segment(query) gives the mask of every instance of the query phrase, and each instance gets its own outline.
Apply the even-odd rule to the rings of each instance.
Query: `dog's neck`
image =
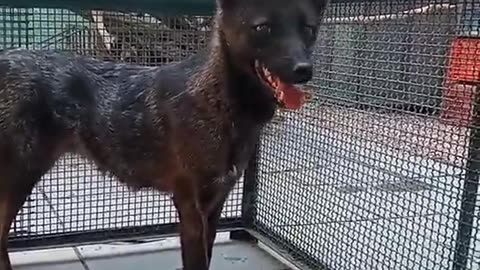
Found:
[[[220,27],[221,12],[217,12],[215,18],[212,32],[210,42],[208,46],[206,63],[201,67],[200,75],[194,81],[195,85],[193,89],[201,89],[203,95],[208,101],[215,102],[220,98],[225,98],[228,109],[235,110],[235,115],[241,115],[248,118],[256,124],[262,125],[271,120],[275,112],[276,106],[271,97],[267,96],[267,93],[261,89],[261,85],[258,79],[251,73],[246,72],[237,62],[230,52],[230,50],[224,35]]]

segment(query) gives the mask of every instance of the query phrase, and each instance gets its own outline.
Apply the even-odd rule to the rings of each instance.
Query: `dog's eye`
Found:
[[[308,36],[310,37],[315,35],[316,29],[314,26],[306,25],[304,27],[304,33]]]
[[[261,25],[256,25],[254,28],[255,32],[265,34],[270,34],[271,32],[271,27],[269,25],[265,24],[259,24]]]

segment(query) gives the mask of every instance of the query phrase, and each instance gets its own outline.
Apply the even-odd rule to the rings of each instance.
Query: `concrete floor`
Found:
[[[107,269],[126,270],[134,269],[139,270],[177,270],[181,269],[181,263],[178,238],[154,240],[139,244],[117,243],[45,250],[40,250],[21,252],[14,252],[10,254],[14,270],[103,270]],[[290,269],[258,246],[246,243],[228,240],[222,236],[214,248],[214,256],[212,262],[211,270],[241,270],[245,269],[252,270],[286,270]]]

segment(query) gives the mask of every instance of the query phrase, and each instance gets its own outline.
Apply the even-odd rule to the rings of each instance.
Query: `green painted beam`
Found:
[[[116,10],[129,11],[133,12],[140,11],[173,15],[212,15],[214,12],[215,4],[215,0],[0,0],[0,6],[6,6],[20,8],[34,7],[51,8],[84,9],[95,9]]]

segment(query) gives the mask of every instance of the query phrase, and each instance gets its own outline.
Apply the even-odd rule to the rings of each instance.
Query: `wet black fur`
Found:
[[[132,188],[152,188],[172,194],[181,219],[182,256],[185,270],[208,269],[217,222],[226,196],[245,168],[263,127],[273,116],[277,106],[273,93],[258,80],[253,68],[254,61],[259,60],[274,73],[287,82],[296,83],[307,82],[311,77],[311,70],[293,71],[297,63],[311,63],[310,56],[321,14],[326,4],[324,0],[219,0],[212,40],[208,48],[183,62],[159,67],[147,67],[101,61],[88,57],[49,51],[6,50],[0,53],[0,270],[11,270],[7,252],[7,237],[11,221],[38,180],[65,152],[77,152],[93,160],[101,170],[112,174]]]

